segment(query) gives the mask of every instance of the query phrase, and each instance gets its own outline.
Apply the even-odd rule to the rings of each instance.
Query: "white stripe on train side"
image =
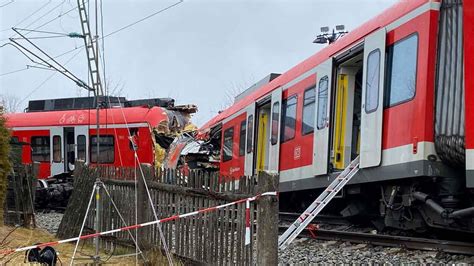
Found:
[[[429,155],[436,155],[435,147],[433,142],[419,142],[417,146],[417,151],[415,154],[413,148],[413,144],[410,144],[388,149],[382,150],[382,162],[380,166],[387,166],[400,164],[424,160],[428,160],[427,159]],[[309,178],[313,176],[313,170],[311,165],[307,165],[309,166],[305,166],[292,169],[286,170],[280,172],[280,182],[294,181],[302,179]],[[474,153],[471,155],[474,156]]]
[[[44,126],[30,127],[14,127],[10,129],[13,131],[26,131],[45,130],[49,130],[54,127],[54,128],[63,127],[70,127],[85,126],[83,125],[70,125],[65,124],[65,125]],[[109,128],[113,129],[122,128],[145,127],[149,127],[148,123],[132,123],[128,124],[101,124],[100,127],[102,129]],[[95,125],[90,125],[90,129],[95,129],[98,127]]]
[[[466,149],[466,170],[474,170],[474,149]]]

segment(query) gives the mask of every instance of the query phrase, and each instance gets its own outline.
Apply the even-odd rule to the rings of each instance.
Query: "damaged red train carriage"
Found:
[[[61,176],[68,176],[73,172],[75,160],[80,160],[91,165],[106,165],[120,167],[134,167],[135,163],[134,150],[136,150],[139,161],[159,167],[165,154],[165,150],[172,141],[175,136],[191,124],[189,114],[197,111],[194,105],[174,106],[174,99],[151,99],[128,101],[124,98],[109,97],[108,101],[111,106],[100,109],[98,119],[96,110],[83,107],[94,106],[94,98],[82,97],[84,98],[72,98],[31,101],[27,112],[10,114],[6,115],[7,125],[16,141],[31,144],[23,146],[22,162],[28,164],[34,161],[39,162],[39,179],[45,179]],[[99,136],[97,130],[97,124],[99,124]],[[107,105],[104,98],[102,105]]]
[[[474,80],[469,74],[473,72],[474,58],[474,25],[474,3],[470,1],[413,0],[400,2],[279,76],[273,74],[240,95],[232,106],[220,113],[201,128],[200,133],[209,142],[213,140],[220,146],[220,171],[223,176],[236,178],[243,175],[252,175],[262,170],[279,172],[282,196],[281,204],[290,207],[299,207],[303,199],[315,200],[315,189],[326,187],[356,156],[360,156],[360,170],[333,205],[342,215],[375,214],[383,225],[404,229],[424,230],[429,226],[474,232],[474,113]]]

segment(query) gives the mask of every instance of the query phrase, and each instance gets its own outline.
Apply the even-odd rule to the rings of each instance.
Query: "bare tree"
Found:
[[[228,87],[224,94],[223,99],[219,107],[219,110],[215,113],[218,113],[226,109],[231,106],[235,103],[235,97],[237,96],[256,83],[249,80],[256,80],[252,77],[249,77],[246,82],[231,82]]]
[[[5,113],[13,113],[22,111],[21,104],[22,103],[19,97],[9,94],[0,94],[0,105]]]
[[[109,96],[126,97],[125,92],[125,86],[123,82],[121,81],[115,82],[108,79],[106,83],[106,87],[107,95]]]

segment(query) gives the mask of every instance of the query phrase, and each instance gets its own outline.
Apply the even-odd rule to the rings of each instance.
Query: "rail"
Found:
[[[448,253],[470,255],[474,255],[474,243],[468,242],[445,240],[434,239],[414,237],[398,236],[378,234],[332,230],[319,229],[315,232],[316,238],[314,239],[323,240],[332,240],[345,241],[353,243],[364,243],[378,246],[399,247],[408,249],[412,249],[430,251],[442,251]],[[308,237],[312,237],[312,234],[308,230],[304,230],[301,235]],[[289,227],[281,225],[279,228],[280,232],[283,232]]]

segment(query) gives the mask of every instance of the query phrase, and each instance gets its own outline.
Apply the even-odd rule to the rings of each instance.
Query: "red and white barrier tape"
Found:
[[[246,227],[245,228],[245,245],[249,245],[251,241],[250,240],[251,236],[250,231],[250,202],[248,199],[246,202],[245,219],[246,219],[245,222]]]
[[[175,215],[165,218],[158,220],[148,222],[119,228],[97,233],[90,234],[72,238],[56,241],[38,244],[15,249],[11,249],[1,250],[0,254],[9,254],[47,246],[52,246],[60,244],[66,243],[92,238],[99,236],[106,235],[122,231],[126,231],[148,226],[167,222],[199,214],[213,211],[230,206],[235,205],[246,202],[246,228],[245,243],[247,243],[247,236],[250,242],[250,218],[249,205],[251,201],[254,201],[260,197],[265,196],[276,196],[279,194],[276,192],[266,192],[249,198],[243,199],[228,203],[216,206],[203,209],[185,214]],[[248,227],[248,233],[246,232]]]

